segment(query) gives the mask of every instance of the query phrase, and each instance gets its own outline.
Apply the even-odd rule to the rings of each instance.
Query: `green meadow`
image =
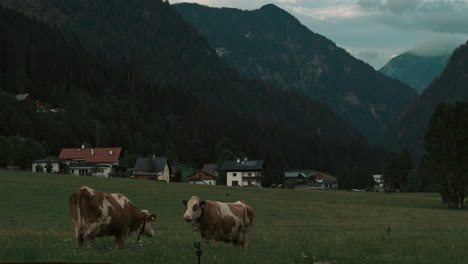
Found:
[[[37,174],[6,171],[0,171],[0,262],[47,262],[160,263],[197,263],[193,242],[201,241],[199,233],[193,231],[191,226],[182,219],[185,209],[181,201],[195,194],[203,199],[230,202],[244,200],[255,208],[254,226],[251,236],[251,249],[246,251],[235,248],[230,244],[202,244],[203,253],[200,263],[311,263],[318,262],[343,263],[468,263],[468,210],[448,210],[441,202],[438,194],[378,193],[309,190],[297,191],[278,189],[242,188],[218,186],[205,186],[176,183],[165,183],[127,179],[107,179],[66,175]],[[77,247],[68,206],[68,196],[83,185],[102,191],[123,193],[140,209],[147,209],[158,216],[154,226],[157,236],[137,241],[135,234],[127,240],[128,249],[113,249],[113,238],[96,238],[92,249],[81,249]]]

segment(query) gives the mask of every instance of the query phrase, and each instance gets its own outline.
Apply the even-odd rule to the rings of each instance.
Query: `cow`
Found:
[[[110,236],[116,237],[114,247],[125,247],[125,239],[132,234],[138,232],[138,240],[143,235],[150,237],[155,235],[152,225],[156,218],[156,214],[151,214],[146,210],[140,210],[135,207],[128,198],[121,194],[100,192],[85,186],[69,196],[69,204],[76,237],[79,247],[90,247],[95,237]]]
[[[222,241],[228,243],[232,242],[235,247],[238,247],[242,246],[245,250],[249,248],[250,240],[250,233],[252,229],[254,213],[252,207],[243,201],[238,201],[234,203],[226,203],[208,200],[204,201],[194,195],[188,201],[183,199],[182,203],[185,205],[187,209],[183,217],[186,221],[199,229],[202,237],[207,244],[209,240],[214,240],[215,242]]]

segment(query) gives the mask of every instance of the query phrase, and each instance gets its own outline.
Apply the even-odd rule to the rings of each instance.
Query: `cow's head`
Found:
[[[148,237],[151,237],[155,235],[155,232],[152,226],[152,224],[156,219],[156,214],[151,214],[146,210],[141,210],[141,212],[145,215],[145,219],[140,228],[141,228],[140,234],[142,234]]]
[[[201,201],[198,197],[194,196],[193,196],[187,201],[188,200],[184,200],[181,202],[185,205],[187,209],[183,217],[186,221],[193,224],[198,223],[198,219],[201,217],[202,213],[202,209],[203,209],[205,205],[205,201]]]

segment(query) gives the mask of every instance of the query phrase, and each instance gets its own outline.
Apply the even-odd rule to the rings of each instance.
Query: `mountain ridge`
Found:
[[[451,54],[444,55],[428,56],[421,56],[411,52],[406,52],[393,58],[378,71],[392,78],[394,78],[403,82],[414,88],[419,93],[421,93],[442,71],[446,65]]]
[[[175,5],[176,9],[199,31],[205,36],[220,57],[246,77],[255,78],[280,87],[293,90],[325,103],[344,119],[352,124],[372,142],[376,143],[386,127],[411,100],[417,93],[408,86],[377,72],[369,65],[353,57],[346,51],[327,38],[310,30],[299,22],[294,16],[274,5],[267,5],[255,10],[250,11],[228,8],[215,8],[194,4],[183,3]]]

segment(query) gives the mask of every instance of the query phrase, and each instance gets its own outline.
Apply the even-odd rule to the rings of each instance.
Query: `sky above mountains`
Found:
[[[171,4],[183,2],[193,2],[214,7],[227,7],[251,10],[257,9],[266,4],[272,3],[284,9],[293,15],[311,30],[327,37],[356,57],[367,62],[376,69],[380,69],[390,59],[395,56],[408,51],[424,56],[448,54],[456,47],[468,40],[468,0],[169,0]]]

